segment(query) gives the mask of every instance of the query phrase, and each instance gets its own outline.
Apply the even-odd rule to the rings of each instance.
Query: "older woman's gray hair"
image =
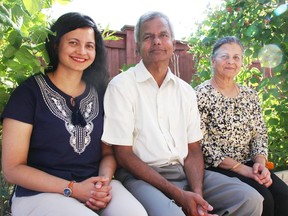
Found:
[[[171,37],[173,41],[175,37],[174,34],[174,32],[172,24],[169,19],[166,15],[160,12],[155,11],[151,11],[142,15],[138,20],[134,30],[134,38],[136,43],[138,43],[140,40],[140,29],[141,25],[147,21],[151,20],[158,17],[163,18],[167,23],[171,33]]]
[[[241,48],[241,49],[244,54],[244,47],[242,43],[237,37],[233,36],[228,36],[221,38],[216,41],[213,47],[212,52],[211,59],[212,57],[212,59],[216,57],[218,49],[223,45],[229,43],[229,44],[234,43],[238,44]]]

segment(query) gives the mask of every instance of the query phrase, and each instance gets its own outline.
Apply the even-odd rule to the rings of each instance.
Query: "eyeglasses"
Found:
[[[221,58],[219,59],[226,61],[230,59],[230,55],[226,54],[219,54],[215,57]],[[232,55],[232,59],[236,62],[241,62],[242,60],[242,56],[238,55],[234,55],[233,57]]]

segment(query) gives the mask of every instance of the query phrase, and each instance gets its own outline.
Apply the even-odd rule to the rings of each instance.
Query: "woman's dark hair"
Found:
[[[238,44],[241,48],[243,53],[244,53],[244,49],[243,45],[239,39],[237,37],[233,36],[227,36],[222,38],[221,38],[215,42],[214,46],[213,46],[211,58],[215,58],[217,54],[218,49],[223,45],[229,43],[234,43]]]
[[[57,48],[63,35],[78,28],[82,28],[89,27],[94,30],[96,47],[95,48],[96,52],[96,56],[94,62],[86,69],[84,71],[82,78],[85,82],[95,86],[97,90],[104,91],[107,85],[109,76],[108,75],[107,65],[106,58],[106,52],[103,39],[101,33],[98,29],[93,19],[86,15],[76,12],[69,12],[59,17],[53,24],[50,29],[53,33],[49,34],[46,40],[45,46],[49,57],[49,63],[45,70],[45,74],[52,72],[56,70],[59,62]]]

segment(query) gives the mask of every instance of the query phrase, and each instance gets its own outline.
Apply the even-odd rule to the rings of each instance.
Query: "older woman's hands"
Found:
[[[257,163],[254,163],[253,167],[247,166],[243,164],[242,164],[233,171],[237,172],[237,173],[247,177],[253,179],[258,182],[258,183],[263,185],[268,188],[273,182],[272,181],[270,171],[262,164],[255,162]]]
[[[271,174],[267,167],[264,165],[256,162],[255,164],[254,162],[253,168],[252,166],[253,172],[259,179],[263,185],[268,188],[273,182],[271,178]]]

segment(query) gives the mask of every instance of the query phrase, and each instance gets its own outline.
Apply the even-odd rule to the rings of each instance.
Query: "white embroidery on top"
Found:
[[[94,126],[92,120],[98,116],[99,112],[98,94],[94,88],[90,88],[88,95],[80,101],[79,108],[83,116],[87,123],[87,125],[83,127],[76,125],[71,124],[71,118],[72,112],[67,105],[65,98],[63,97],[49,86],[42,75],[36,75],[35,78],[39,86],[44,100],[46,104],[49,109],[55,116],[59,118],[65,122],[65,126],[67,130],[71,135],[69,140],[70,144],[73,148],[76,153],[80,154],[84,152],[86,147],[90,144],[91,138],[90,134],[93,130]]]

